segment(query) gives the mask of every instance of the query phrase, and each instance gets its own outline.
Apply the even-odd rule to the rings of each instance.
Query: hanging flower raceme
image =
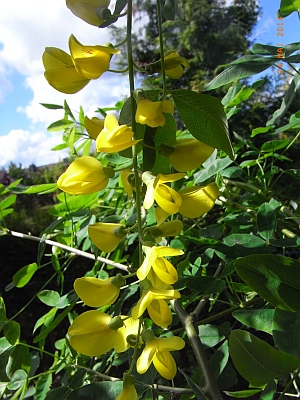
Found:
[[[89,235],[93,243],[102,251],[108,253],[114,251],[118,245],[125,237],[127,232],[123,224],[115,223],[105,223],[100,222],[93,224],[89,225],[88,230]]]
[[[80,298],[87,306],[94,307],[100,307],[113,304],[117,299],[119,295],[121,286],[123,286],[125,282],[125,278],[121,274],[117,274],[116,276],[105,279],[98,279],[94,277],[87,277],[77,278],[74,283],[74,287],[75,291]]]
[[[90,120],[87,116],[85,116],[84,121],[84,125],[86,129],[86,130],[92,139],[96,140],[99,134],[104,127],[104,119],[100,119],[96,117],[92,117]]]
[[[182,202],[179,208],[179,212],[184,216],[190,218],[197,218],[203,215],[212,209],[218,196],[219,192],[217,185],[213,182],[205,186],[194,186],[185,188],[180,190],[179,192],[182,198]]]
[[[163,113],[174,114],[174,106],[171,100],[157,101],[153,102],[147,98],[143,98],[137,102],[137,108],[135,118],[136,122],[141,124],[145,124],[151,127],[157,127],[165,125],[166,119]]]
[[[110,0],[66,0],[66,4],[73,14],[86,22],[91,25],[98,26],[98,27],[103,23],[106,13],[109,17],[110,13],[107,8],[110,4]]]
[[[69,47],[71,55],[69,55],[61,49],[50,47],[46,48],[42,58],[45,70],[44,74],[49,84],[57,90],[64,93],[71,94],[76,93],[88,84],[91,79],[96,79],[109,69],[110,62],[112,55],[120,53],[120,50],[114,49],[112,45],[102,46],[84,46],[76,39],[74,35],[71,35],[69,39]]]
[[[126,125],[119,125],[117,118],[113,115],[106,115],[104,122],[104,128],[99,134],[96,140],[96,147],[98,152],[102,152],[109,153],[118,152],[126,149],[134,145],[141,140],[132,140],[134,133],[131,128]]]
[[[215,149],[193,138],[178,138],[175,143],[171,146],[167,146],[163,144],[160,147],[160,153],[168,158],[171,163],[176,170],[180,172],[184,172],[192,170],[200,166],[210,157],[214,150]]]
[[[148,275],[151,267],[155,273],[161,281],[167,284],[171,284],[175,283],[178,279],[178,275],[176,270],[172,264],[166,259],[164,257],[176,256],[184,254],[182,250],[181,250],[166,246],[153,247],[143,246],[143,250],[146,255],[145,259],[140,267],[137,271],[137,277],[142,280],[146,279]]]
[[[155,178],[151,173],[147,171],[143,173],[142,178],[143,182],[147,185],[147,189],[143,205],[145,209],[149,209],[153,205],[154,201],[160,206],[162,210],[169,214],[173,214],[178,212],[182,201],[179,193],[164,183],[168,182],[174,182],[183,178],[185,175],[184,173],[170,174],[168,175],[158,174]]]
[[[123,316],[113,318],[110,316],[97,310],[92,310],[79,315],[73,322],[69,328],[68,332],[70,344],[77,352],[89,356],[98,356],[106,353],[112,349],[119,353],[127,350],[131,346],[127,341],[127,337],[132,335],[137,336],[138,334],[139,324],[137,320]]]
[[[104,189],[108,185],[109,178],[113,177],[114,173],[112,169],[103,167],[100,161],[90,156],[84,156],[76,159],[59,178],[57,182],[58,188],[67,193],[77,195],[94,193]]]
[[[144,374],[149,368],[153,361],[154,366],[159,374],[166,379],[171,380],[175,377],[177,370],[176,362],[170,353],[172,351],[181,350],[185,346],[185,342],[182,338],[173,336],[174,337],[168,337],[160,338],[154,337],[153,333],[148,331],[143,331],[143,339],[145,340],[146,344],[140,357],[138,358],[136,367],[139,374]]]
[[[141,282],[140,284],[142,295],[137,304],[133,307],[132,312],[132,318],[137,319],[147,310],[150,317],[156,325],[166,328],[171,324],[172,320],[172,314],[166,300],[176,299],[181,297],[180,293],[176,290],[174,290],[172,286],[164,284],[161,288],[157,288],[153,286],[150,280],[146,279]]]

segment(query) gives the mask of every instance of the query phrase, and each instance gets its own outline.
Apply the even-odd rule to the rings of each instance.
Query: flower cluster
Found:
[[[185,342],[181,337],[155,337],[155,330],[167,329],[172,323],[172,312],[168,302],[181,298],[181,293],[173,287],[179,278],[175,263],[171,263],[170,258],[183,256],[183,251],[167,244],[166,238],[179,235],[183,228],[183,221],[174,218],[177,213],[186,218],[199,218],[213,208],[218,195],[218,188],[214,181],[204,186],[192,186],[190,181],[185,185],[186,173],[201,166],[215,152],[213,148],[191,137],[178,138],[171,145],[165,142],[153,150],[165,157],[177,172],[165,174],[144,170],[138,166],[138,158],[130,165],[116,171],[110,167],[106,154],[123,152],[137,145],[136,149],[148,147],[137,133],[136,125],[142,131],[148,126],[153,132],[165,126],[168,116],[174,114],[174,102],[164,93],[161,98],[156,99],[143,93],[136,98],[135,113],[128,124],[121,123],[115,115],[108,114],[102,118],[84,116],[84,127],[90,137],[95,140],[98,156],[82,156],[75,159],[57,181],[58,188],[71,195],[84,195],[106,190],[110,179],[119,172],[121,185],[131,200],[138,197],[145,210],[155,207],[156,225],[148,226],[146,219],[133,224],[124,217],[113,220],[118,222],[96,221],[87,227],[90,241],[104,253],[113,253],[129,233],[137,231],[142,244],[143,256],[138,267],[129,269],[130,273],[127,277],[120,274],[103,279],[93,276],[85,276],[74,280],[74,290],[84,305],[96,309],[86,311],[74,319],[68,331],[70,345],[78,352],[88,356],[100,356],[112,350],[118,353],[144,346],[136,362],[136,369],[139,374],[144,374],[152,363],[162,377],[169,380],[174,379],[177,369],[176,364],[170,352],[183,349]],[[46,48],[43,57],[45,77],[51,86],[64,93],[75,93],[110,69],[111,56],[120,52],[111,45],[99,46],[84,46],[71,34],[69,41],[70,54],[53,47]],[[109,0],[65,0],[73,14],[91,25],[100,26],[108,13]],[[163,59],[149,65],[144,71],[150,74],[164,72],[169,78],[180,79],[189,62],[174,50],[164,55]],[[140,296],[124,315],[106,313],[110,306],[120,301],[120,294],[128,278],[139,280]],[[117,396],[117,400],[138,399],[132,374],[124,375],[123,391]],[[151,318],[152,331],[145,322],[145,316]],[[119,303],[113,310],[121,309]]]

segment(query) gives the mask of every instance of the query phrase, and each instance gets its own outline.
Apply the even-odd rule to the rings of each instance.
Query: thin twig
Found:
[[[83,257],[93,260],[96,260],[124,271],[128,271],[128,266],[118,263],[116,263],[106,258],[102,257],[98,257],[96,258],[93,254],[85,252],[81,250],[47,239],[45,240],[39,237],[29,235],[22,233],[9,230],[5,233],[12,236],[34,241],[39,242],[43,242],[51,246],[55,246],[55,247],[63,249],[72,254]]]

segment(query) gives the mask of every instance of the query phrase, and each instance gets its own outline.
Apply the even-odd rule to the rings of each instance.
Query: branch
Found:
[[[193,323],[192,316],[187,313],[178,300],[172,300],[171,302],[186,332],[195,355],[198,364],[201,370],[204,380],[204,385],[203,391],[205,395],[210,400],[223,400],[220,392],[215,381],[212,370],[207,357],[203,346]]]
[[[45,240],[42,238],[13,231],[9,230],[8,229],[7,234],[9,235],[21,238],[38,242],[43,242],[49,245],[57,247],[67,251],[68,252],[75,255],[87,258],[92,260],[96,260],[124,271],[128,271],[128,267],[122,264],[118,263],[116,263],[106,258],[102,257],[98,257],[96,258],[93,254],[85,252],[75,248],[50,240],[47,239]]]

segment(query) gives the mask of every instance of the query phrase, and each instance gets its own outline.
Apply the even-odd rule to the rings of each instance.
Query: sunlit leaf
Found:
[[[232,316],[242,323],[244,325],[255,329],[256,330],[263,331],[267,333],[272,334],[272,323],[275,311],[274,309],[254,309],[250,310],[239,310],[232,312]]]
[[[21,332],[20,325],[18,322],[12,320],[6,322],[3,327],[3,332],[5,337],[9,342],[11,345],[15,345],[19,340],[20,336],[20,330]]]
[[[14,274],[13,279],[13,283],[16,287],[20,288],[26,285],[31,279],[39,267],[38,267],[37,263],[33,263],[27,265],[23,267]]]
[[[290,15],[291,13],[296,12],[300,9],[300,0],[281,0],[280,7],[280,8],[278,11],[278,15],[281,17],[286,17]]]
[[[60,300],[60,296],[58,292],[51,290],[44,290],[39,293],[38,292],[38,297],[42,303],[52,307],[56,306],[57,302]]]

